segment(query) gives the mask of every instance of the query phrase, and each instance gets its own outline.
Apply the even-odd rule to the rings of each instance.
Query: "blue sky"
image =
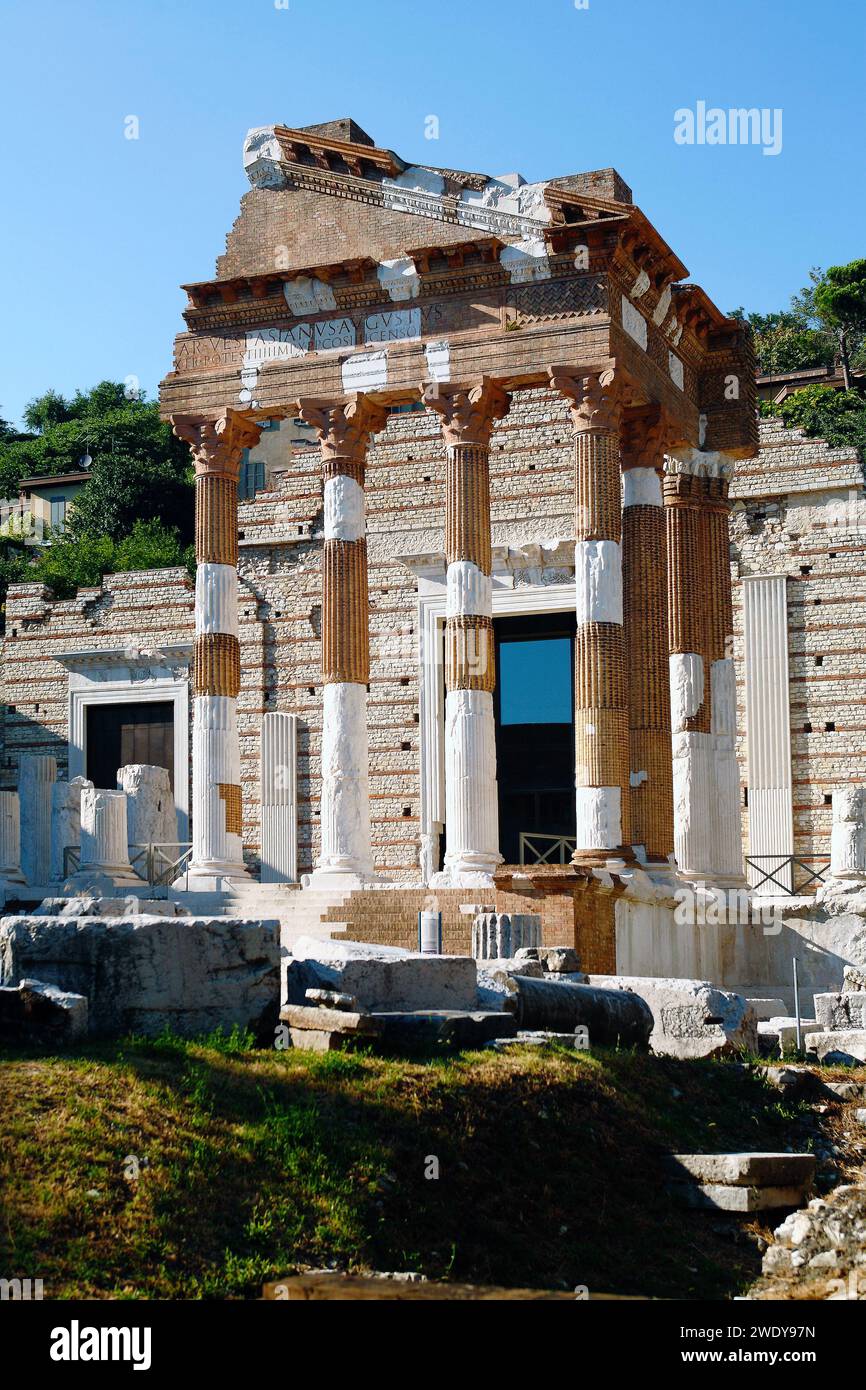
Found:
[[[806,281],[810,265],[840,263],[866,254],[866,180],[863,176],[866,7],[862,0],[595,0],[584,10],[572,0],[287,0],[183,0],[0,0],[0,171],[3,286],[0,343],[0,414],[17,422],[27,400],[51,386],[64,391],[134,375],[151,394],[170,365],[172,337],[182,327],[180,283],[209,278],[245,188],[240,151],[247,128],[279,121],[298,126],[351,114],[376,140],[409,160],[537,179],[613,165],[631,186],[636,200],[720,307],[776,308]],[[783,143],[776,157],[754,146],[677,145],[673,138],[675,110],[707,106],[782,108]],[[425,140],[425,119],[438,116],[440,139]],[[139,118],[140,139],[123,137],[128,115]]]

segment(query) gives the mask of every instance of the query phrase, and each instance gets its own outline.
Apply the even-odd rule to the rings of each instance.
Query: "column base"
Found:
[[[500,854],[466,851],[452,856],[446,853],[443,869],[431,877],[430,887],[490,888],[494,886],[494,876],[497,869],[504,861]]]
[[[63,882],[62,889],[58,896],[93,897],[115,897],[135,893],[140,895],[149,888],[148,883],[127,866],[114,868],[94,866],[80,870]]]
[[[571,857],[570,864],[578,868],[608,868],[611,860],[619,860],[625,863],[633,863],[638,861],[632,845],[621,845],[621,846],[603,849],[576,849]]]
[[[190,863],[185,871],[172,883],[174,889],[201,892],[215,892],[226,891],[236,885],[254,882],[245,864],[234,861],[204,861],[200,863]]]

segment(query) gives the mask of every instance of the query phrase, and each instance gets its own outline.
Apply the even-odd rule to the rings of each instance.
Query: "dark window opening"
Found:
[[[117,769],[135,762],[167,768],[172,788],[174,784],[174,709],[173,702],[152,702],[90,705],[86,711],[86,775],[98,788],[113,789],[117,784]]]

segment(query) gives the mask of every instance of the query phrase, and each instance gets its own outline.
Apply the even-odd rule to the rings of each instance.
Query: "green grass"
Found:
[[[189,1042],[133,1038],[53,1056],[22,1050],[0,1052],[0,1271],[7,1277],[42,1277],[46,1297],[197,1298],[256,1297],[263,1282],[305,1267],[420,1271],[434,1278],[547,1289],[586,1284],[593,1291],[684,1298],[725,1297],[742,1290],[759,1272],[758,1252],[720,1232],[718,1221],[674,1207],[664,1190],[659,1159],[664,1150],[779,1149],[789,1142],[799,1115],[752,1067],[661,1059],[616,1052],[475,1053],[401,1060],[361,1055],[254,1051],[248,1037],[236,1034]],[[435,1156],[439,1179],[424,1176]]]

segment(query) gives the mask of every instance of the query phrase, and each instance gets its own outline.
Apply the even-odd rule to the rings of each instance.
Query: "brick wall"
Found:
[[[787,589],[795,854],[806,857],[828,855],[832,817],[831,790],[847,782],[866,783],[866,497],[862,463],[850,448],[830,448],[824,441],[784,427],[779,420],[765,420],[761,422],[759,457],[738,464],[730,493],[735,502],[731,525],[734,596],[735,654],[738,676],[738,747],[743,785],[748,786],[743,660],[742,575],[782,573],[788,576]],[[748,811],[743,812],[744,843],[748,845]]]

